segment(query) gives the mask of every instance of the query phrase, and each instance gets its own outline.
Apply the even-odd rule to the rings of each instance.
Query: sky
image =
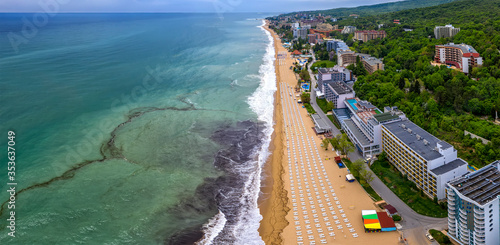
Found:
[[[205,12],[212,13],[223,12],[227,13],[232,12],[248,12],[283,13],[296,11],[315,10],[378,4],[379,3],[400,1],[398,0],[0,0],[0,12],[49,12],[53,13],[64,12],[192,12]]]

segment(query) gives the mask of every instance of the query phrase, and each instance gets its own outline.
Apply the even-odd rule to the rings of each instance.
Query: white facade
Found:
[[[421,189],[431,198],[437,197],[438,201],[446,198],[445,188],[447,183],[451,180],[467,173],[467,163],[461,159],[457,157],[457,152],[452,145],[438,139],[408,120],[401,121],[382,125],[382,143],[383,149],[387,154],[389,160],[405,175]]]
[[[448,233],[451,238],[460,244],[473,245],[479,245],[500,244],[500,204],[499,187],[497,183],[491,180],[500,176],[498,169],[499,161],[497,161],[477,171],[456,179],[447,184],[448,202]]]
[[[445,49],[439,49],[439,53],[440,61],[441,63],[445,63],[446,59],[446,55],[445,57],[446,54]]]

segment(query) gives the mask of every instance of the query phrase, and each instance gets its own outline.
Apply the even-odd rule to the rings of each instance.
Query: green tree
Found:
[[[305,93],[305,92],[301,94],[301,99],[303,103],[310,103],[310,95],[309,93]]]
[[[325,151],[327,151],[330,143],[330,140],[326,138],[322,140],[322,146],[324,147]]]
[[[349,140],[346,134],[344,133],[343,133],[340,139],[339,143],[339,147],[342,155],[346,155],[346,156],[350,153],[354,151],[354,146]]]

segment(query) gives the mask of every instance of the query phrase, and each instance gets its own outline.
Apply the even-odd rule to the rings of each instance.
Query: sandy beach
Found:
[[[346,169],[339,169],[332,159],[337,155],[330,148],[327,152],[321,145],[321,136],[317,136],[313,130],[313,123],[306,111],[296,100],[296,95],[293,89],[297,83],[295,75],[290,68],[293,64],[293,59],[281,43],[277,35],[266,27],[272,34],[274,39],[276,54],[282,54],[286,51],[286,59],[283,55],[275,61],[278,88],[275,101],[275,133],[272,144],[272,154],[268,163],[268,172],[271,176],[263,189],[266,199],[262,201],[260,207],[263,218],[259,232],[266,244],[337,244],[398,244],[399,232],[365,233],[361,217],[361,209],[376,209],[373,201],[357,182],[351,183],[345,181]]]

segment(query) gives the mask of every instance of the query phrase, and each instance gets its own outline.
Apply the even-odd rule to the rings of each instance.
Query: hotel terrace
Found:
[[[374,155],[382,152],[381,143],[382,143],[381,130],[381,125],[395,121],[399,121],[405,118],[405,114],[396,109],[389,111],[383,112],[367,101],[362,101],[357,98],[351,98],[344,100],[345,108],[334,109],[333,112],[335,117],[341,125],[342,128],[353,143],[358,151],[365,157],[369,155]]]
[[[469,68],[475,66],[482,65],[482,58],[476,50],[472,46],[464,44],[458,44],[451,43],[444,45],[435,45],[435,62],[445,64],[452,65],[456,67],[465,73],[469,73]]]
[[[403,120],[382,125],[382,143],[383,149],[386,153],[389,160],[404,174],[431,198],[437,197],[438,200],[446,198],[445,188],[447,183],[451,180],[467,173],[467,163],[463,160],[457,157],[457,151],[448,143],[437,138],[408,120]]]

